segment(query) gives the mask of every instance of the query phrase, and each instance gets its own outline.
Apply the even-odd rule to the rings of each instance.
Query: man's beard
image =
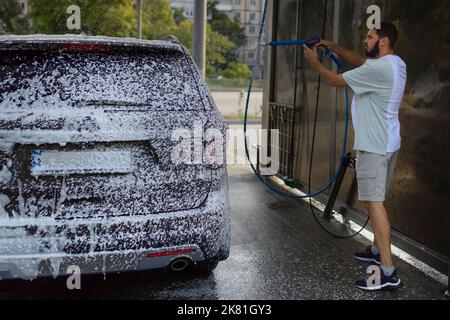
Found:
[[[380,51],[379,46],[379,39],[375,44],[373,48],[370,50],[365,52],[366,56],[370,58],[374,58],[377,57]]]

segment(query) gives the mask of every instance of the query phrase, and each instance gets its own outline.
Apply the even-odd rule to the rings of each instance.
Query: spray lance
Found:
[[[267,45],[273,47],[282,46],[301,45],[305,45],[309,48],[311,49],[321,42],[320,36],[317,35],[304,40],[275,41],[274,41],[267,43],[263,43],[263,45]],[[337,66],[339,71],[342,72],[344,69],[344,65],[332,51],[332,50],[325,46],[326,45],[320,45],[323,49],[324,54],[328,56]]]
[[[251,67],[252,75],[249,80],[248,90],[244,115],[244,139],[246,156],[254,173],[261,182],[274,192],[285,197],[293,199],[309,199],[311,209],[314,219],[323,230],[337,238],[345,239],[353,237],[360,233],[365,228],[369,221],[369,218],[359,231],[349,236],[343,236],[337,235],[326,229],[320,222],[316,216],[311,198],[323,193],[333,185],[346,163],[346,148],[348,137],[349,109],[349,96],[347,87],[344,89],[345,97],[345,118],[344,139],[342,149],[341,159],[338,171],[336,173],[327,184],[315,192],[311,192],[311,182],[313,151],[311,154],[309,178],[309,190],[308,194],[299,196],[294,194],[282,191],[271,184],[260,174],[251,160],[249,155],[247,135],[247,122],[250,97],[253,85],[253,80],[255,73],[256,63]],[[273,41],[266,43],[261,42],[264,29],[267,12],[268,0],[266,0],[260,26],[256,58],[255,61],[259,61],[262,46],[270,46],[272,47],[298,45],[305,45],[311,49],[321,42],[320,36],[314,36],[303,40]],[[334,53],[332,50],[325,46],[321,45],[323,52],[338,68],[339,73],[344,72],[344,65]],[[317,116],[315,120],[312,148],[314,151],[315,132]],[[288,185],[288,181],[283,181]]]

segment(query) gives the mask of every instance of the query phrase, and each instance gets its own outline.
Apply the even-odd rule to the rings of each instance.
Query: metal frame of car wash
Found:
[[[367,7],[375,3],[382,8],[382,19],[394,22],[401,32],[396,51],[408,63],[408,82],[400,114],[402,129],[402,148],[396,170],[396,174],[387,201],[393,229],[393,244],[444,274],[449,271],[450,231],[450,169],[448,165],[450,157],[450,92],[450,45],[445,45],[448,29],[438,25],[446,20],[439,17],[450,8],[445,0],[433,6],[425,0],[419,1],[426,12],[419,10],[406,0],[352,0],[348,1],[332,0],[272,0],[269,4],[265,33],[266,41],[284,41],[294,39],[305,39],[310,35],[323,33],[322,37],[364,54],[363,41],[366,31]],[[317,130],[315,140],[314,169],[310,187],[316,190],[326,183],[335,173],[341,159],[339,149],[342,144],[344,125],[344,105],[343,92],[319,82],[317,76],[303,57],[301,46],[266,46],[263,112],[263,128],[280,130],[280,166],[279,176],[301,190],[308,186],[309,156],[314,117],[317,108]],[[362,204],[357,201],[355,172],[348,161],[349,167],[329,193],[318,197],[323,203],[328,203],[328,214],[333,209],[361,224],[366,220]],[[347,150],[353,150],[353,130],[349,130]],[[427,40],[431,33],[436,40],[432,44]],[[429,43],[418,47],[417,43]]]

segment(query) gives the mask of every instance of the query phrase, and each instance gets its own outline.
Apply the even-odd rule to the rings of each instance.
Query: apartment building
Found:
[[[185,18],[189,20],[192,20],[194,16],[194,0],[170,0],[171,7],[174,8],[182,8]],[[221,11],[226,12],[229,17],[232,18],[232,6],[233,0],[220,0],[217,6],[217,9]]]
[[[194,15],[194,0],[171,0],[170,3],[172,8],[176,8],[178,9],[182,8],[183,9],[183,13],[186,19],[191,20],[193,19]]]
[[[259,27],[264,5],[264,0],[231,0],[232,4],[232,11],[231,9],[232,18],[239,22],[244,29],[245,34],[247,38],[247,45],[239,49],[239,61],[251,65],[255,63],[259,32]],[[262,54],[261,56],[260,63],[262,63]]]

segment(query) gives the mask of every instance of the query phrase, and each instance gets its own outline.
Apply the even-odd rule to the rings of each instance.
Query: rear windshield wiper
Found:
[[[89,106],[145,106],[149,104],[147,103],[142,103],[127,101],[106,100],[105,100],[90,100],[86,101],[83,101],[84,105]]]

